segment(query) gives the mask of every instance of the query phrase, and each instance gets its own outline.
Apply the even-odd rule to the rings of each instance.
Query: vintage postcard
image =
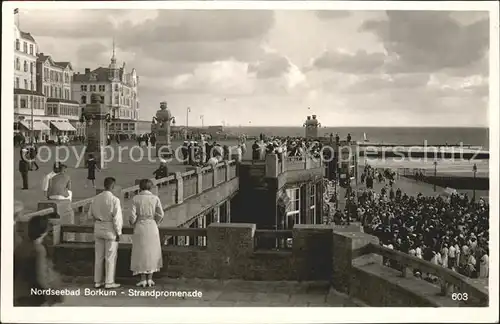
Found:
[[[454,322],[498,322],[498,287],[499,71],[499,5],[495,2],[289,1],[7,2],[2,5],[2,322],[127,323],[205,323]]]

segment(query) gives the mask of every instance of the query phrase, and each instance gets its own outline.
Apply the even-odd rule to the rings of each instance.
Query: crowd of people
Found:
[[[274,137],[268,138],[262,134],[261,134],[259,139],[254,142],[252,146],[252,160],[263,160],[267,154],[277,154],[280,161],[284,156],[291,157],[304,158],[308,154],[319,158],[323,145],[323,144],[315,140],[298,137]]]
[[[386,184],[381,189],[379,194],[370,187],[356,191],[352,190],[346,190],[346,205],[344,211],[337,209],[333,218],[333,222],[340,225],[358,221],[362,224],[365,232],[377,236],[382,244],[386,247],[404,252],[416,257],[450,269],[472,278],[487,278],[489,270],[489,205],[483,198],[473,202],[466,194],[453,193],[449,196],[425,196],[421,194],[414,196],[408,195],[399,188],[394,189],[393,174],[389,172],[390,185]],[[436,280],[433,276],[427,275],[415,269],[413,274],[428,280]],[[386,171],[376,171],[371,168],[367,168],[367,174],[382,174]],[[368,175],[366,179],[372,176]]]

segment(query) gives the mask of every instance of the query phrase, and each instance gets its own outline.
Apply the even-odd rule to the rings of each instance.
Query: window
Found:
[[[119,91],[119,87],[118,84],[115,84],[114,89],[115,91]]]
[[[86,104],[87,102],[87,96],[86,95],[82,95],[81,98],[81,102],[82,104]]]
[[[54,89],[51,85],[50,90],[50,97],[53,97],[54,93]]]
[[[30,46],[30,55],[34,55],[34,47],[31,43]]]
[[[48,68],[44,68],[44,73],[43,71],[44,76],[44,80],[47,81],[49,81],[49,72]]]
[[[30,90],[33,91],[34,91],[34,85],[32,81],[30,83]]]
[[[18,108],[19,106],[19,101],[18,103],[19,97],[18,95],[14,95],[14,108]]]
[[[28,53],[28,46],[27,42],[23,42],[23,49],[25,53]]]
[[[105,97],[104,96],[100,96],[100,101],[103,105],[105,102]]]
[[[24,81],[24,89],[28,90],[28,82],[25,78]]]
[[[87,90],[87,85],[81,85],[81,91],[82,91],[86,92]]]
[[[95,92],[96,90],[96,85],[90,85],[90,90],[91,92]]]
[[[287,229],[292,229],[295,224],[300,224],[300,188],[294,188],[292,189],[287,189],[286,192],[290,199],[290,203],[286,215],[287,215],[286,219],[286,223],[285,225]]]
[[[19,89],[19,78],[16,78],[16,89]]]
[[[20,102],[20,108],[27,108],[27,101],[26,97],[22,96],[21,95]]]
[[[19,51],[20,49],[20,43],[19,39],[16,39],[15,48],[15,49]]]
[[[32,62],[30,62],[30,73],[34,74],[32,73],[34,73],[34,63]]]
[[[106,91],[105,86],[106,85],[99,85],[99,92],[105,92]]]

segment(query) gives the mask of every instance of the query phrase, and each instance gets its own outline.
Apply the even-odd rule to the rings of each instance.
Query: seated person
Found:
[[[72,200],[71,181],[70,177],[66,172],[67,166],[61,163],[59,167],[59,172],[49,180],[49,186],[47,195],[49,199],[54,200]]]

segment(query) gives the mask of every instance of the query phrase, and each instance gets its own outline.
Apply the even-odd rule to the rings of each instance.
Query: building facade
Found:
[[[83,74],[79,73],[73,74],[72,92],[73,98],[79,102],[80,106],[84,106],[89,103],[91,94],[96,93],[100,95],[102,103],[109,106],[113,117],[113,122],[109,123],[108,128],[109,134],[135,135],[137,131],[137,123],[139,119],[139,103],[138,90],[139,78],[134,68],[128,73],[125,62],[120,68],[117,63],[114,51],[108,68],[100,67],[94,70],[87,68]]]
[[[41,116],[45,115],[46,96],[36,87],[36,65],[38,48],[35,40],[31,34],[20,30],[16,24],[14,30],[15,41],[14,48],[14,100],[13,105],[14,109],[14,133],[20,133],[26,138],[30,137],[31,133],[31,122],[32,116]],[[48,128],[39,123],[33,122],[33,136],[41,138],[43,133]]]
[[[37,75],[36,82],[37,88],[43,93],[46,98],[45,115],[50,117],[50,130],[45,136],[44,140],[57,140],[58,135],[77,135],[77,127],[81,127],[79,124],[80,108],[79,103],[72,99],[71,82],[72,84],[73,69],[70,62],[57,62],[53,60],[51,56],[40,52],[37,56]]]

